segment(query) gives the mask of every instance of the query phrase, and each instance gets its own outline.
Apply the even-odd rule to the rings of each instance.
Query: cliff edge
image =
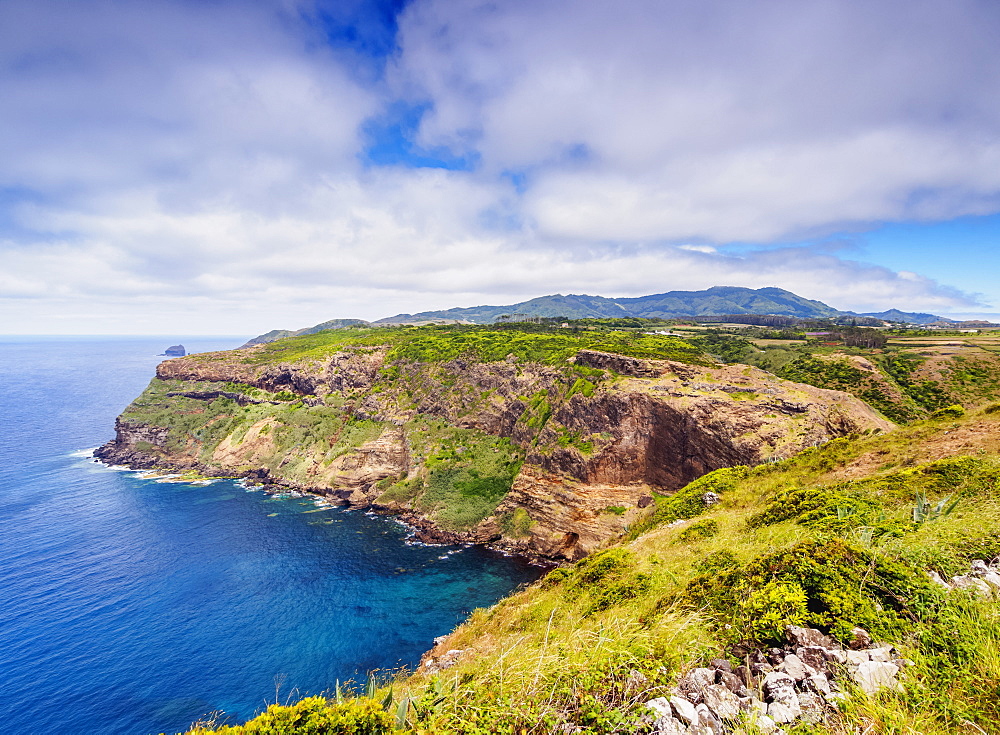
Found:
[[[208,475],[239,476],[314,492],[343,503],[403,514],[426,539],[469,540],[551,560],[580,559],[649,515],[658,501],[711,470],[780,460],[836,437],[891,429],[894,425],[849,394],[786,381],[759,369],[741,365],[719,365],[677,338],[634,334],[572,334],[479,327],[434,327],[318,333],[230,352],[201,354],[162,362],[149,388],[117,419],[116,438],[95,452],[104,461],[136,467],[193,469]]]

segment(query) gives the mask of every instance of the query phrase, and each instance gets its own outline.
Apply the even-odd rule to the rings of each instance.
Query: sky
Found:
[[[254,334],[348,317],[374,319],[402,312],[515,302],[555,292],[625,297],[722,285],[781,288],[858,313],[894,308],[958,317],[1000,318],[1000,6],[995,0],[619,0],[143,0],[3,0],[0,4],[0,334]]]

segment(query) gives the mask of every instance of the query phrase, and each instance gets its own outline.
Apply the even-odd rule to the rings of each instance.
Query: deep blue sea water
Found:
[[[422,546],[407,543],[408,531],[394,521],[354,511],[321,508],[308,499],[275,498],[228,480],[203,485],[158,482],[93,462],[87,451],[113,437],[113,419],[148,382],[165,346],[181,342],[192,352],[240,345],[240,338],[0,338],[0,689],[3,699],[0,733],[141,734],[179,731],[204,714],[221,709],[240,722],[277,698],[331,690],[338,680],[363,680],[367,671],[415,664],[423,651],[477,607],[489,605],[538,574],[537,568],[475,548]]]

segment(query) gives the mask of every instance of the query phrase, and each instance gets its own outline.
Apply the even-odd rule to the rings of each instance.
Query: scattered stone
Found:
[[[727,672],[720,672],[718,677],[718,683],[724,685],[737,696],[746,696],[748,692],[743,680],[735,674]]]
[[[856,670],[852,672],[852,676],[864,692],[871,696],[883,688],[887,688],[902,692],[902,685],[895,679],[899,669],[894,663],[867,661],[861,663]]]
[[[794,686],[795,682],[791,677],[782,672],[775,671],[770,673],[764,678],[763,687],[766,699],[770,702],[779,702],[790,706],[794,703],[797,708],[797,699]]]
[[[799,647],[815,647],[827,649],[836,649],[840,648],[839,644],[830,637],[815,629],[789,625],[785,629],[787,640],[794,646]]]
[[[829,694],[832,690],[830,681],[825,674],[818,673],[809,677],[803,682],[807,687],[816,692],[823,695]]]
[[[983,576],[991,571],[989,567],[984,560],[979,559],[975,559],[970,562],[971,574],[978,576]]]
[[[783,724],[792,722],[802,713],[796,698],[794,705],[786,704],[782,702],[772,702],[768,705],[767,716],[771,718],[774,722]]]
[[[932,570],[927,572],[929,579],[935,584],[947,591],[951,591],[951,586],[944,580],[938,572]]]
[[[678,681],[677,689],[678,693],[696,704],[701,702],[701,693],[704,688],[715,683],[715,670],[707,668],[696,668],[687,674]]]
[[[983,581],[987,583],[996,589],[1000,589],[1000,575],[996,572],[991,570],[986,573],[983,577]]]
[[[722,722],[715,713],[704,704],[699,704],[696,708],[698,716],[698,727],[706,729],[714,735],[723,735],[724,731]]]
[[[739,698],[727,686],[720,684],[707,686],[702,693],[704,706],[706,706],[722,720],[734,720],[740,712],[740,705]]]
[[[971,591],[980,597],[992,597],[992,587],[983,580],[969,575],[952,576],[951,582],[951,586],[956,589],[967,590]]]
[[[807,722],[814,724],[821,722],[824,718],[825,714],[825,709],[824,702],[819,695],[809,692],[798,692],[798,702],[802,713],[800,717]]]
[[[714,492],[709,491],[703,494],[700,499],[705,506],[710,506],[719,503],[721,500],[721,496]]]
[[[777,728],[775,721],[766,715],[758,715],[754,723],[761,733],[773,733]]]
[[[871,661],[868,650],[848,650],[850,651],[845,651],[846,663],[849,667],[854,667],[858,666],[862,663]]]
[[[755,663],[750,664],[750,671],[755,678],[768,673],[774,670],[774,667],[768,663]]]
[[[828,662],[832,662],[838,664],[843,665],[847,663],[846,652],[842,649],[824,649],[824,656]]]
[[[873,645],[873,641],[869,633],[864,629],[860,627],[855,627],[851,629],[852,640],[848,643],[848,647],[853,650],[860,650],[868,648]]]
[[[752,688],[756,686],[756,681],[748,666],[744,665],[740,665],[735,669],[734,673],[743,683],[748,688]]]
[[[654,721],[652,731],[653,735],[687,735],[690,731],[683,723],[672,717],[659,717]]]
[[[695,705],[685,698],[677,695],[670,697],[669,702],[673,709],[673,711],[680,720],[688,725],[693,725],[697,723],[698,717],[697,711]]]
[[[817,646],[801,646],[796,649],[796,655],[806,666],[811,668],[816,672],[824,672],[827,670],[826,661],[827,661],[826,654],[827,649]]]
[[[894,649],[890,646],[884,646],[867,650],[871,661],[880,662],[890,662],[894,656]]]
[[[824,699],[832,706],[837,707],[849,697],[845,693],[836,691],[829,694],[824,695]]]
[[[721,658],[715,658],[710,663],[710,667],[718,671],[727,672],[732,672],[732,667],[729,661]]]
[[[659,697],[645,702],[645,706],[653,711],[657,717],[673,717],[673,712],[669,700],[664,697]]]
[[[787,674],[798,683],[817,671],[809,667],[807,667],[801,659],[795,654],[790,654],[786,656],[779,669]]]
[[[629,672],[626,684],[626,687],[630,690],[637,690],[645,688],[649,683],[649,679],[643,674],[637,670],[633,669]]]

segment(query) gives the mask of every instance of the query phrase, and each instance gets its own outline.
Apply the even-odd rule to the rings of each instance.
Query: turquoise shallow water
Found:
[[[29,339],[0,337],[0,662],[5,698],[1,733],[141,733],[178,731],[209,711],[224,710],[235,721],[245,719],[277,696],[323,692],[340,680],[362,679],[368,670],[414,665],[436,636],[447,632],[474,608],[490,604],[539,573],[535,567],[476,548],[426,546],[408,543],[408,530],[391,520],[336,508],[322,508],[306,498],[275,498],[228,480],[205,485],[157,482],[95,463],[86,451],[112,437],[114,416],[146,385],[164,347],[179,341],[196,350],[234,347],[241,340],[143,339]]]

